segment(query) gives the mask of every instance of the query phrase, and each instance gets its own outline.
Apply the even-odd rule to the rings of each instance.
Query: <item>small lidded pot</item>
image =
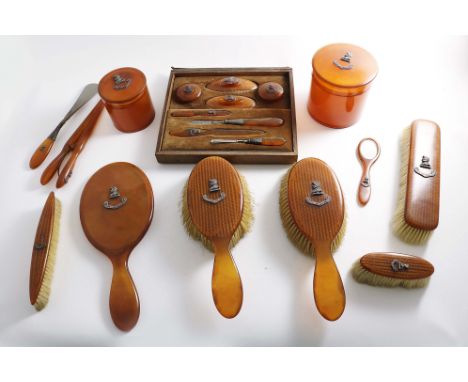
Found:
[[[99,93],[112,120],[114,125],[118,130],[128,133],[140,131],[147,127],[153,120],[155,116],[155,111],[147,88],[145,75],[139,70],[131,67],[124,67],[112,71],[104,76],[99,83]]]
[[[359,120],[368,91],[378,71],[378,67],[376,61],[371,54],[362,48],[354,45],[341,43],[328,45],[318,50],[312,60],[313,73],[308,104],[308,111],[313,118],[320,123],[332,128],[343,128],[351,126]]]
[[[201,96],[202,92],[201,87],[196,84],[189,83],[179,86],[176,90],[176,95],[179,101],[183,103],[185,103],[192,102],[196,100]]]

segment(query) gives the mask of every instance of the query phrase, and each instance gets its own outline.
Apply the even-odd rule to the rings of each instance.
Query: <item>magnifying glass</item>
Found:
[[[372,138],[363,138],[359,143],[357,147],[357,154],[358,158],[361,163],[363,169],[362,174],[359,185],[358,192],[358,200],[361,205],[364,206],[368,203],[371,193],[370,170],[372,166],[378,159],[381,151],[380,146],[376,140]]]

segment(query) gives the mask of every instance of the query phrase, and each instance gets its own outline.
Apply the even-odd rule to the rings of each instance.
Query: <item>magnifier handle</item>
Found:
[[[363,162],[363,170],[359,185],[358,194],[358,199],[359,203],[363,206],[367,204],[370,198],[371,193],[370,174],[370,169],[371,165],[366,161],[367,162]]]

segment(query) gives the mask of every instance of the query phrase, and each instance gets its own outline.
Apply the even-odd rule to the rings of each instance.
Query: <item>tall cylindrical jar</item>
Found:
[[[378,72],[378,67],[376,61],[370,53],[364,49],[355,45],[339,43],[325,46],[316,52],[312,60],[312,78],[308,106],[309,113],[317,122],[332,128],[343,128],[351,126],[359,120],[371,84]]]
[[[112,120],[114,125],[118,130],[128,133],[139,131],[147,127],[153,120],[155,116],[155,111],[147,87],[145,75],[140,70],[129,67],[124,67],[112,71],[104,76],[101,80],[98,87],[99,93]]]

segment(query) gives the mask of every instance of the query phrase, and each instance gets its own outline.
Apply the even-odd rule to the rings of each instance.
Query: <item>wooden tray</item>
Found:
[[[170,75],[156,150],[156,157],[159,163],[195,163],[208,156],[220,156],[233,163],[256,164],[285,164],[297,162],[297,147],[296,124],[292,68],[225,68],[185,69],[173,68]],[[249,129],[266,131],[260,136],[264,138],[280,137],[286,141],[283,146],[266,146],[238,143],[212,145],[209,140],[216,138],[232,138],[236,136],[216,136],[178,137],[172,136],[169,132],[177,129],[196,128],[207,128],[220,127]],[[270,81],[280,83],[284,90],[284,94],[281,100],[266,102],[258,94],[258,89],[241,91],[216,91],[205,87],[212,81],[225,78],[231,76],[251,80],[259,85]],[[171,116],[171,112],[186,110],[213,110],[205,104],[207,100],[217,96],[223,96],[230,94],[249,97],[255,101],[255,107],[247,109],[237,109],[217,108],[231,111],[229,116],[209,116],[175,117]],[[266,128],[254,126],[214,125],[205,126],[191,124],[191,120],[217,120],[247,118],[269,118],[282,118],[284,122],[283,126]],[[202,90],[201,96],[197,100],[187,103],[180,102],[176,96],[176,89],[181,85],[187,83],[194,83],[200,86]],[[244,138],[248,136],[238,134]]]

